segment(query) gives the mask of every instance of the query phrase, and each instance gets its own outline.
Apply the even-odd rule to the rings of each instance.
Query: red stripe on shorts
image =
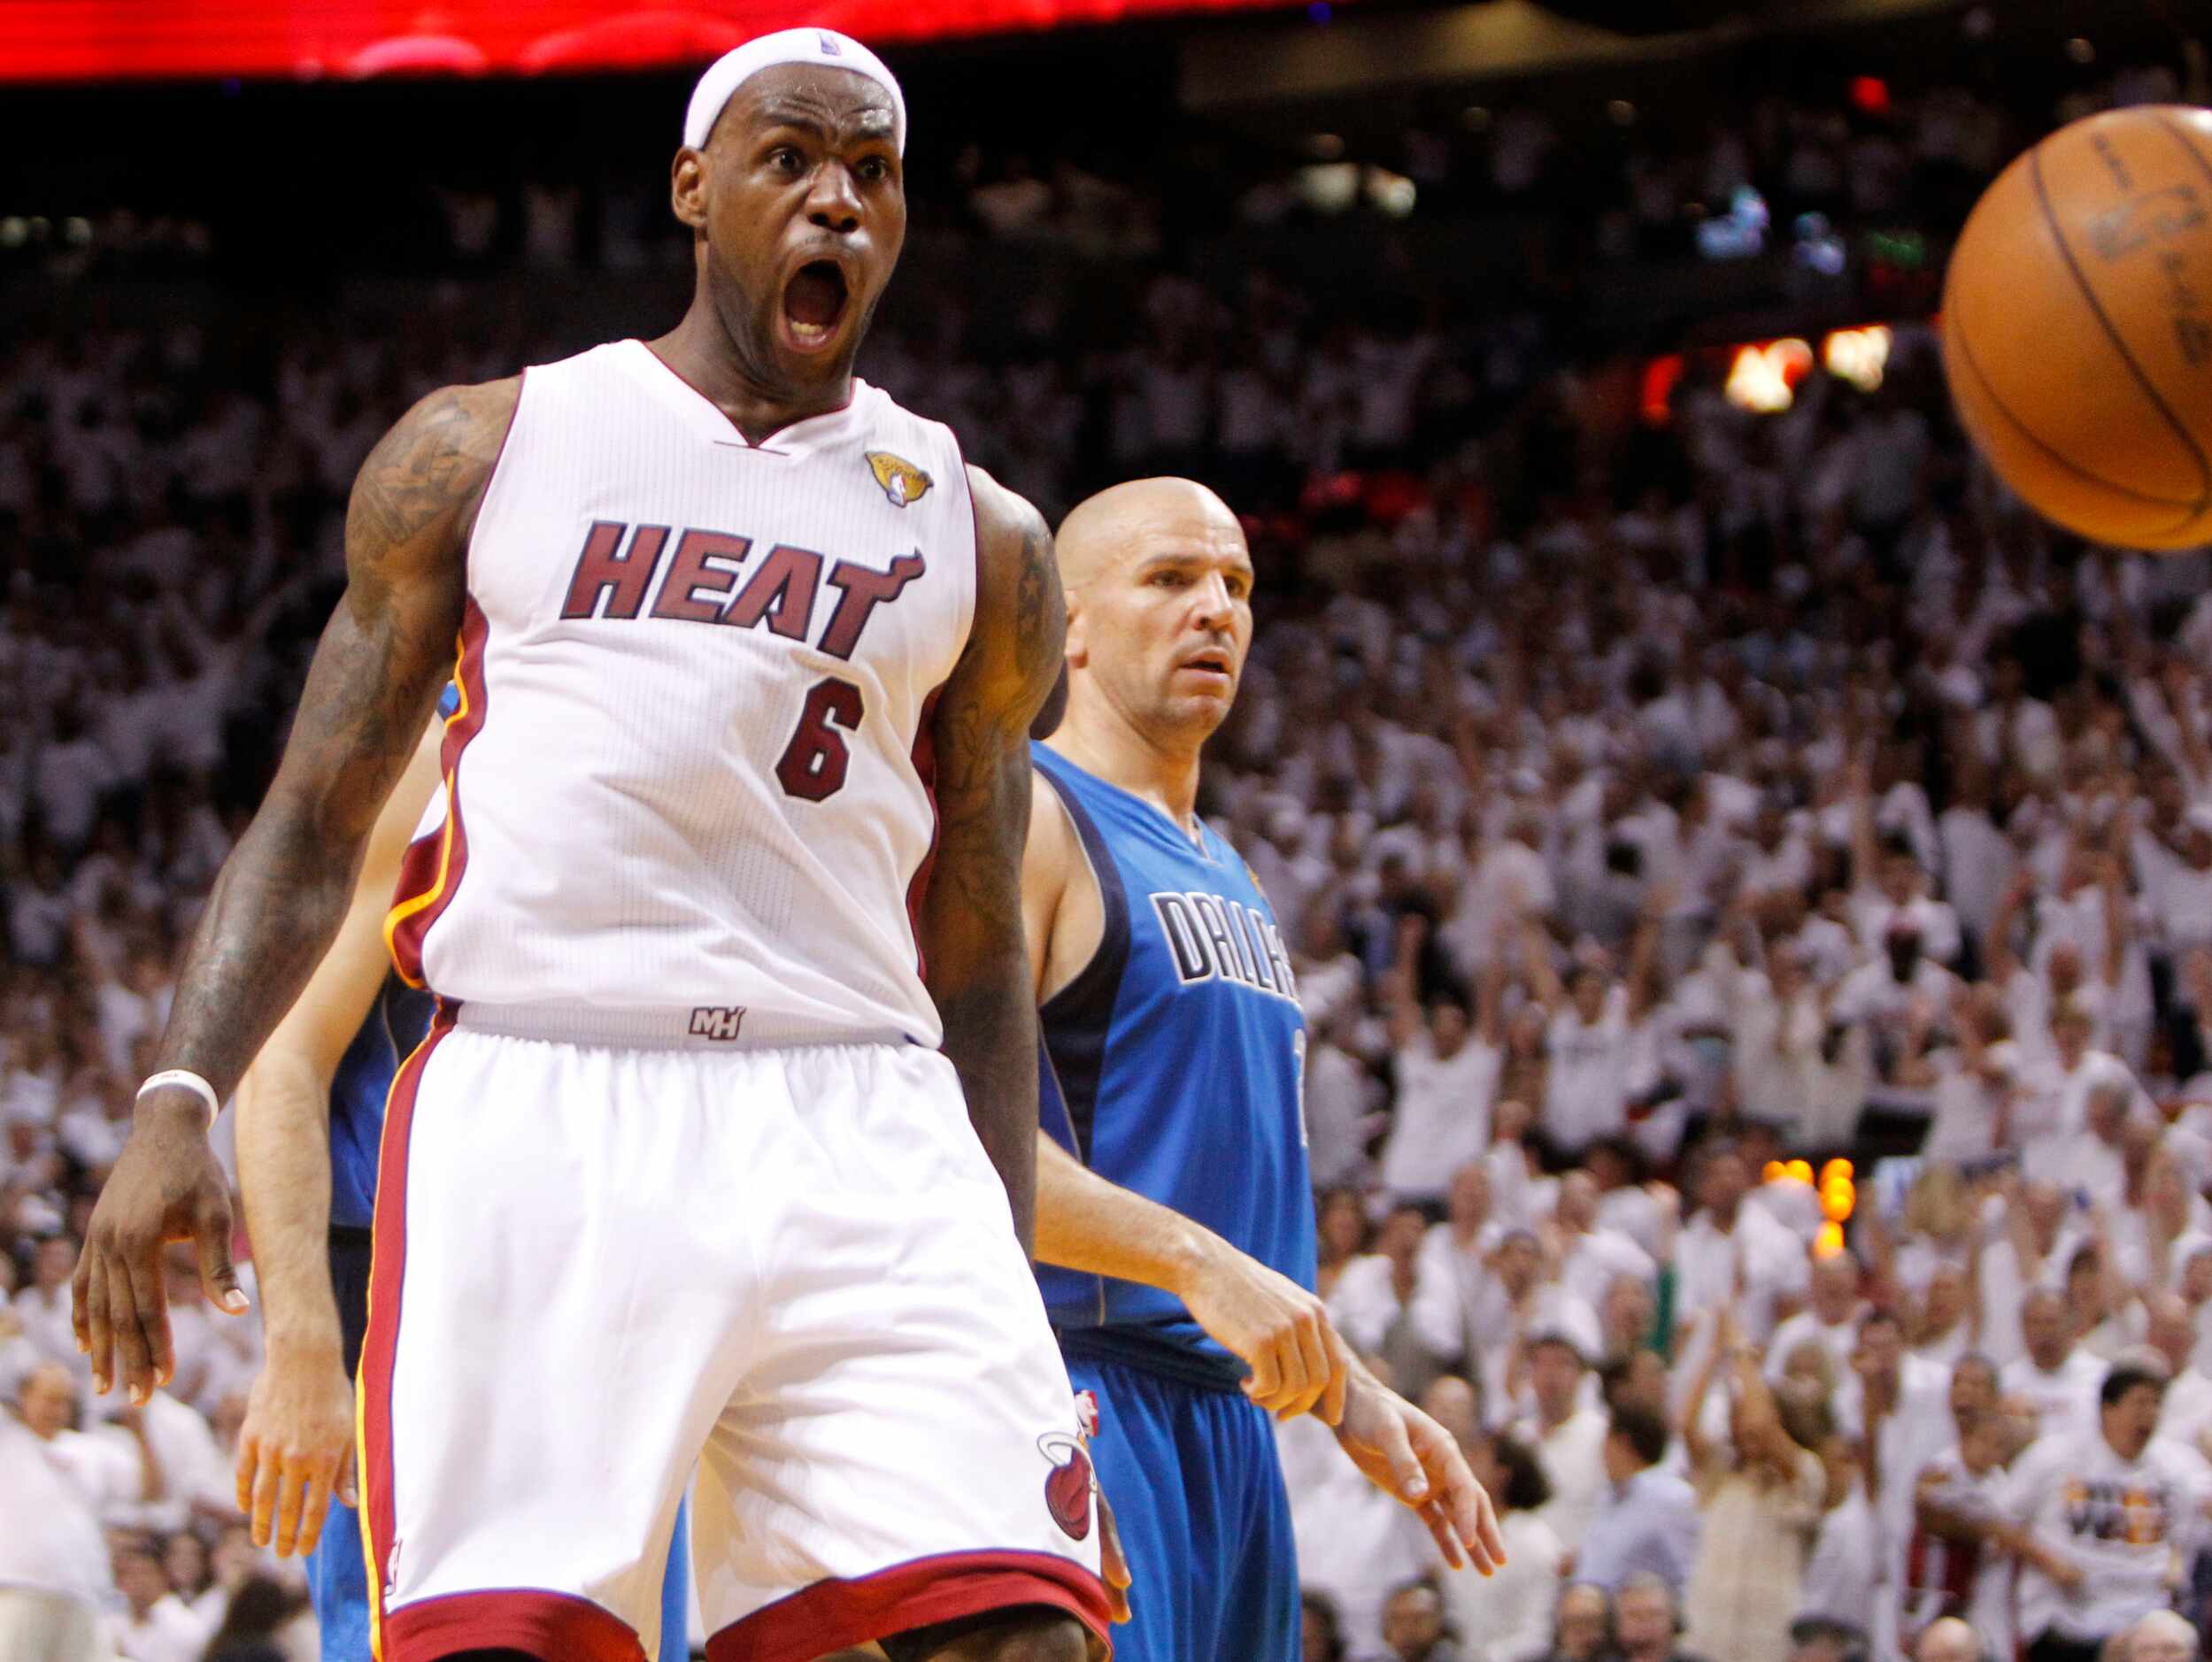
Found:
[[[497,1650],[559,1658],[559,1662],[646,1662],[639,1638],[620,1617],[585,1598],[539,1589],[507,1589],[442,1596],[410,1604],[386,1620],[381,1654],[385,1662],[430,1662],[462,1652]]]
[[[1105,1662],[1111,1655],[1111,1613],[1101,1578],[1070,1560],[1049,1553],[1001,1550],[952,1553],[919,1558],[859,1578],[817,1581],[712,1635],[707,1643],[708,1662],[813,1662],[826,1652],[921,1627],[1004,1609],[1041,1605],[1075,1615],[1094,1636],[1093,1662]]]
[[[361,1520],[367,1573],[373,1649],[380,1662],[391,1662],[382,1639],[384,1591],[396,1524],[392,1455],[391,1383],[401,1313],[406,1242],[405,1209],[412,1123],[421,1077],[434,1050],[453,1028],[458,1005],[441,1001],[428,1033],[396,1074],[389,1098],[380,1148],[380,1166],[374,1210],[367,1320],[358,1370],[358,1406],[362,1489]]]

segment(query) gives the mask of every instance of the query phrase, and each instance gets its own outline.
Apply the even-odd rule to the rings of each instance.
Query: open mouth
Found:
[[[1179,666],[1185,670],[1214,676],[1226,680],[1230,676],[1231,671],[1229,661],[1225,652],[1203,652],[1186,660]]]
[[[844,270],[834,260],[820,259],[801,265],[787,282],[782,299],[782,313],[790,342],[801,351],[819,350],[831,343],[847,306],[850,293]]]

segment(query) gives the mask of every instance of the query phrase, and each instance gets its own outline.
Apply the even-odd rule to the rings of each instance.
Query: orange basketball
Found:
[[[1941,334],[1946,373],[1962,422],[1985,457],[2015,493],[2052,520],[2099,542],[2146,549],[2179,549],[2212,542],[2212,110],[2153,105],[2100,113],[2061,128],[2008,165],[1975,206],[1954,248],[1946,281]]]

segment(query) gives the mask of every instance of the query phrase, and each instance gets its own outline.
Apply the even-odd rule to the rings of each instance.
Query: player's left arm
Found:
[[[939,831],[935,866],[917,927],[928,988],[944,1022],[944,1050],[959,1073],[975,1131],[1006,1189],[1016,1232],[1025,1251],[1033,1250],[1038,1100],[1038,1025],[1023,924],[1021,873],[1030,807],[1029,726],[1051,692],[1061,666],[1066,615],[1050,532],[1035,508],[975,467],[968,468],[978,541],[977,594],[969,640],[938,701],[934,724]]]
[[[1491,1498],[1472,1473],[1454,1437],[1431,1417],[1384,1385],[1362,1364],[1355,1360],[1337,1437],[1342,1449],[1371,1482],[1420,1516],[1450,1567],[1473,1567],[1486,1577],[1506,1563],[1505,1547]]]

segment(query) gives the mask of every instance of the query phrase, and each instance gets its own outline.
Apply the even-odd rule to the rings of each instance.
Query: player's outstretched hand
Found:
[[[1491,1497],[1473,1474],[1454,1439],[1434,1420],[1359,1367],[1353,1374],[1337,1436],[1340,1446],[1372,1483],[1416,1512],[1429,1529],[1446,1563],[1454,1569],[1471,1566],[1487,1577],[1506,1562],[1505,1548]]]
[[[204,1109],[191,1093],[173,1088],[141,1102],[133,1128],[96,1205],[73,1281],[73,1320],[78,1348],[90,1356],[96,1391],[105,1393],[117,1380],[117,1363],[131,1402],[141,1404],[174,1371],[162,1250],[173,1240],[196,1243],[205,1296],[218,1308],[235,1316],[248,1310],[231,1258],[232,1208],[227,1180],[210,1147]]]
[[[1249,1398],[1282,1420],[1312,1411],[1333,1427],[1342,1420],[1348,1377],[1355,1358],[1332,1324],[1325,1304],[1317,1296],[1217,1238],[1210,1238],[1197,1266],[1175,1290],[1202,1329],[1252,1370],[1243,1388]]]
[[[313,1551],[333,1498],[355,1505],[353,1393],[336,1348],[304,1352],[272,1343],[266,1361],[252,1388],[239,1437],[235,1473],[237,1508],[250,1516],[254,1545],[274,1548],[279,1558]]]

